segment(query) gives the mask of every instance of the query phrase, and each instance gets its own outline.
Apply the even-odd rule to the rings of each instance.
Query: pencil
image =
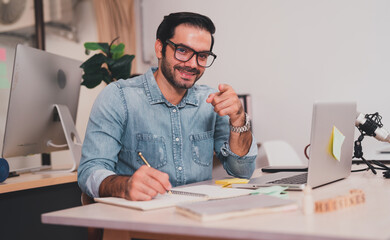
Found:
[[[141,152],[138,152],[138,154],[144,162],[148,167],[152,167],[151,166],[143,156]]]
[[[149,167],[151,167],[151,166],[148,162],[144,157],[141,152],[138,152],[138,154],[145,164]],[[170,190],[166,191],[170,194],[172,194],[172,192]]]

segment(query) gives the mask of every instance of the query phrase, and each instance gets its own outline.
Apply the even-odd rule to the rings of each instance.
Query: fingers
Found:
[[[131,200],[138,201],[150,200],[154,197],[159,193],[162,194],[166,193],[166,191],[171,189],[171,185],[169,181],[169,177],[168,174],[162,172],[150,167],[145,166],[141,166],[133,175],[129,180],[127,184],[127,191],[124,198]]]
[[[214,98],[217,93],[214,93],[210,94],[206,100],[207,103],[212,103],[214,100]]]
[[[233,90],[231,86],[227,84],[219,84],[218,88],[220,92],[225,92],[229,90],[229,89]]]
[[[234,121],[239,118],[240,118],[243,113],[243,108],[241,102],[238,97],[237,95],[231,86],[226,84],[221,84],[218,86],[219,92],[214,93],[210,94],[206,100],[206,102],[211,103],[214,107],[214,111],[220,115],[221,116],[229,115],[229,116],[233,122]]]

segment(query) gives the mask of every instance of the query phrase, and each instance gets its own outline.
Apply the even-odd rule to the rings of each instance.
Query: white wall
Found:
[[[215,23],[217,28],[215,50],[218,57],[213,67],[207,70],[200,83],[215,87],[222,82],[230,84],[240,93],[248,93],[252,95],[254,120],[254,133],[259,142],[276,139],[282,139],[288,141],[303,159],[303,148],[309,143],[312,102],[316,100],[327,100],[352,99],[358,101],[358,110],[367,113],[379,112],[383,117],[383,122],[390,130],[390,109],[387,105],[390,74],[390,13],[390,1],[380,0],[257,0],[202,0],[192,1],[170,0],[137,0],[136,15],[138,21],[137,50],[136,57],[138,74],[145,72],[150,64],[143,62],[143,54],[155,63],[153,46],[155,38],[155,31],[163,16],[175,11],[195,11],[208,15]],[[87,41],[97,41],[95,18],[91,0],[83,0],[77,10],[79,43],[75,43],[55,35],[47,35],[46,46],[47,51],[82,60],[87,59],[82,44]],[[77,121],[76,126],[83,140],[90,109],[95,98],[103,86],[92,90],[82,87]],[[366,158],[374,155],[374,150],[390,146],[366,137],[363,143],[363,148]],[[10,160],[11,168],[27,167],[30,163],[39,164],[39,158],[32,161],[30,157]],[[62,165],[68,163],[70,154],[65,151],[53,154],[53,165]],[[4,94],[4,89],[0,89],[0,133],[2,133],[4,111],[3,106],[8,97]],[[390,158],[376,155],[375,157]]]
[[[193,11],[207,15],[214,21],[217,30],[215,36],[216,41],[214,51],[219,56],[213,66],[207,70],[200,83],[215,87],[220,83],[227,83],[232,85],[238,93],[247,93],[252,94],[254,133],[259,142],[277,139],[283,139],[290,143],[303,159],[303,149],[309,143],[312,105],[315,100],[357,100],[358,110],[367,113],[379,112],[383,117],[383,122],[390,130],[390,110],[388,106],[390,82],[390,1],[380,0],[237,0],[203,0],[191,1],[169,0],[137,0],[140,21],[138,32],[144,34],[138,36],[138,51],[136,55],[139,71],[145,71],[150,64],[143,62],[141,56],[145,56],[149,62],[154,53],[155,32],[164,15],[177,11]],[[373,155],[376,149],[390,148],[389,144],[380,143],[367,137],[363,142],[363,149],[366,159]],[[375,155],[377,157],[390,160],[390,156]]]
[[[85,55],[84,42],[96,42],[98,40],[94,8],[91,0],[83,0],[75,10],[75,16],[77,24],[77,30],[78,42],[71,41],[64,39],[64,38],[54,34],[46,36],[46,51],[54,53],[83,61],[84,61],[92,55]],[[88,89],[84,86],[81,86],[78,110],[76,124],[76,128],[82,141],[84,138],[87,124],[91,108],[95,99],[101,90],[104,88],[105,84],[102,84],[93,89]],[[61,167],[73,162],[71,160],[71,155],[69,151],[52,152],[52,163],[53,167]]]
[[[74,17],[76,22],[78,42],[72,41],[46,30],[46,51],[60,55],[83,61],[87,59],[89,56],[85,55],[85,51],[83,46],[84,42],[90,41],[94,42],[97,41],[97,33],[94,10],[91,0],[82,0],[77,6],[74,13]],[[86,127],[92,105],[97,95],[104,86],[103,84],[94,89],[88,89],[83,86],[81,87],[76,124],[76,128],[82,140],[84,139]],[[9,163],[11,170],[39,166],[41,162],[40,155],[33,155],[35,156],[19,157],[7,159]],[[0,149],[2,148],[2,144],[7,105],[8,105],[9,89],[0,89]],[[58,152],[52,153],[52,165],[58,168],[71,166],[72,162],[69,151]],[[0,47],[7,49],[7,73],[9,80],[11,80],[12,74],[12,66],[14,55],[14,50],[9,46],[13,44],[0,44]],[[0,43],[5,41],[5,39],[1,39]],[[26,120],[26,124],[28,124],[28,120]]]

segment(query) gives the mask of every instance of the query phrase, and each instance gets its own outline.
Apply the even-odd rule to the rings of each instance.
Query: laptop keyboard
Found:
[[[307,173],[303,173],[303,174],[296,175],[289,177],[283,178],[276,180],[268,182],[268,183],[275,184],[305,184],[307,181]]]

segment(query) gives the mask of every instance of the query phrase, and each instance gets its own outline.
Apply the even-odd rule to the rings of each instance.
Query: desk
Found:
[[[53,239],[53,236],[61,236],[55,239],[86,239],[87,233],[86,229],[74,227],[63,228],[63,227],[45,225],[41,223],[40,218],[42,213],[73,207],[81,205],[80,199],[81,192],[77,184],[77,174],[75,173],[26,173],[19,176],[6,179],[6,181],[0,184],[0,239]]]
[[[43,174],[37,173],[26,173],[19,176],[6,179],[6,181],[0,184],[0,194],[4,193],[8,193],[17,191],[37,188],[51,186],[59,184],[64,184],[68,183],[77,182],[77,173],[47,173]]]
[[[90,227],[105,228],[104,239],[128,239],[134,237],[153,239],[334,239],[390,239],[390,179],[384,179],[380,174],[374,175],[370,172],[352,173],[349,178],[313,190],[313,198],[317,200],[347,194],[349,190],[355,188],[362,189],[366,195],[366,203],[334,212],[306,216],[299,211],[257,215],[207,223],[201,223],[178,214],[171,208],[143,212],[99,203],[43,214],[42,223]],[[300,200],[303,192],[289,192],[290,198]]]

